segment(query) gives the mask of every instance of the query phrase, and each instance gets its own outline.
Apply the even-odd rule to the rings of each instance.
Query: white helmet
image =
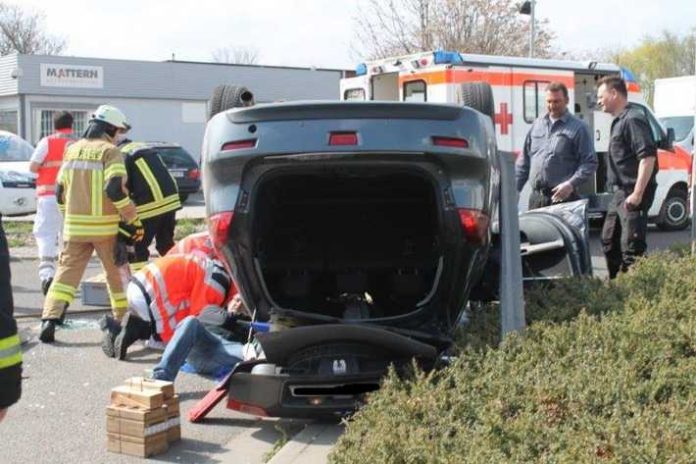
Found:
[[[105,122],[120,129],[126,130],[130,130],[131,127],[127,120],[126,116],[116,107],[109,105],[100,105],[97,109],[91,116],[90,121],[97,120]]]

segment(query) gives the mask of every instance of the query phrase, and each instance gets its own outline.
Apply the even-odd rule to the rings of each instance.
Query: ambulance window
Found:
[[[404,84],[403,95],[403,101],[408,102],[427,102],[426,82],[422,80],[417,80],[415,81],[409,81]]]
[[[362,88],[352,88],[354,89],[349,89],[344,92],[344,100],[348,101],[351,100],[359,100],[364,101],[365,99],[365,90]]]
[[[536,118],[545,113],[545,89],[549,82],[547,81],[525,81],[523,85],[524,115],[525,122],[532,123]]]

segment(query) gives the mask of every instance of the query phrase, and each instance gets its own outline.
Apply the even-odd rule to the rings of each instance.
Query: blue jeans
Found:
[[[160,380],[174,381],[181,367],[186,361],[194,367],[198,373],[211,375],[224,367],[233,367],[243,359],[243,345],[237,342],[230,341],[208,331],[205,327],[196,317],[188,316],[181,321],[177,327],[172,338],[167,344],[161,360],[153,369],[153,377]]]

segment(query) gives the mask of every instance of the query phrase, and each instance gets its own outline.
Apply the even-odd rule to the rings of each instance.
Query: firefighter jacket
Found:
[[[59,207],[64,213],[64,239],[74,241],[94,241],[104,238],[117,235],[119,221],[122,216],[127,223],[137,219],[136,207],[124,192],[122,198],[113,201],[106,192],[112,178],[121,178],[123,183],[121,190],[126,193],[125,186],[127,176],[122,154],[114,145],[104,139],[82,139],[69,146],[65,153],[63,164],[59,172],[57,182],[57,196]]]
[[[75,141],[72,137],[72,129],[61,129],[41,140],[37,146],[37,151],[42,147],[41,153],[44,157],[37,172],[36,187],[37,196],[54,196],[57,176],[62,163],[63,157],[66,147],[69,143]]]
[[[144,220],[177,210],[182,208],[176,182],[169,172],[165,164],[158,153],[144,144],[132,142],[120,148],[125,157],[125,164],[128,177],[127,185],[131,198],[135,204],[140,219]]]
[[[147,265],[131,278],[144,293],[148,302],[151,320],[154,324],[156,332],[165,343],[170,340],[178,323],[187,316],[197,316],[207,305],[225,306],[230,295],[231,279],[222,266],[216,261],[192,255],[164,256]]]
[[[205,231],[191,234],[178,241],[167,253],[166,256],[194,254],[203,257],[214,259],[216,256],[216,252],[211,241],[209,233]]]
[[[21,394],[21,383],[22,361],[20,342],[13,314],[13,302],[11,285],[8,247],[0,216],[0,409],[5,409],[18,401]]]

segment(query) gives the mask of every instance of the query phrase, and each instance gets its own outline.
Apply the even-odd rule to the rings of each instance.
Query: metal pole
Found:
[[[536,0],[531,0],[530,7],[530,19],[531,23],[530,27],[529,50],[529,57],[533,59],[534,53],[534,49],[535,27],[535,6]]]
[[[500,304],[501,318],[501,332],[503,336],[512,331],[520,331],[526,327],[525,316],[520,245],[518,199],[515,183],[513,154],[509,152],[500,152],[501,166],[501,193],[499,213],[499,221],[501,244]]]

